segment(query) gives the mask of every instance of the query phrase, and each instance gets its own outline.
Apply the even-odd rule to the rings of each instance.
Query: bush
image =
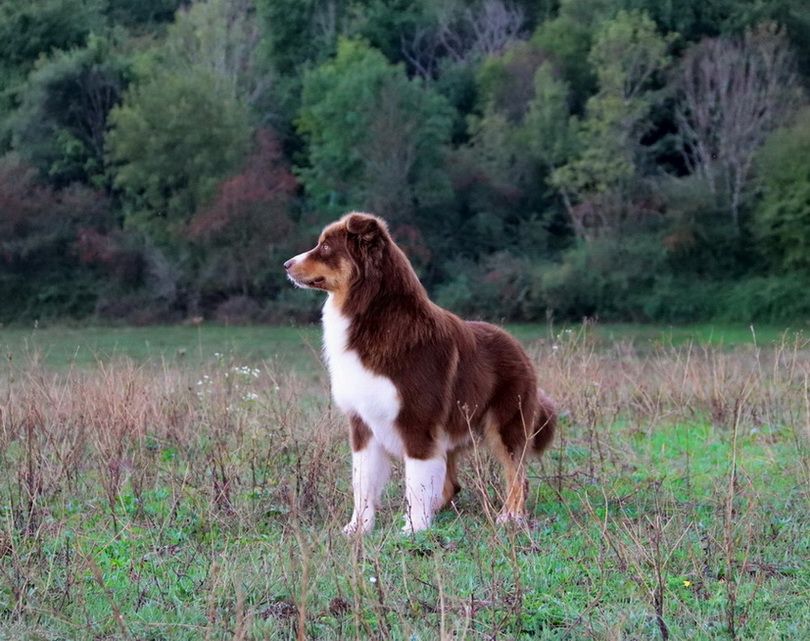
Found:
[[[758,155],[759,182],[763,191],[763,197],[756,211],[753,228],[775,266],[789,270],[810,270],[810,154],[810,109],[805,109],[799,116],[795,125],[778,131],[770,137]]]
[[[228,298],[216,307],[214,314],[214,318],[217,322],[229,325],[247,324],[257,319],[260,312],[260,306],[256,300],[247,296],[241,295],[236,295]]]
[[[787,276],[755,276],[729,286],[723,297],[723,304],[716,316],[719,320],[732,321],[787,322],[810,318],[810,291],[806,280],[797,275]]]
[[[494,320],[526,320],[530,317],[531,307],[529,298],[532,282],[532,274],[531,263],[526,259],[515,256],[507,252],[500,252],[486,257],[482,262],[477,264],[471,260],[459,259],[448,264],[446,268],[450,279],[436,290],[436,299],[439,304],[465,317],[478,318],[488,318]]]
[[[658,234],[638,234],[619,237],[606,237],[580,244],[565,253],[562,262],[544,272],[534,285],[532,297],[556,317],[574,319],[597,316],[603,320],[651,320],[645,305],[645,298],[654,288],[657,276],[664,270],[666,256]]]
[[[0,307],[0,320],[35,319],[58,316],[81,316],[92,312],[102,274],[82,260],[78,239],[84,230],[103,230],[107,221],[110,204],[103,194],[80,185],[73,185],[61,190],[54,190],[41,182],[35,169],[14,156],[0,157],[0,300],[14,303]]]

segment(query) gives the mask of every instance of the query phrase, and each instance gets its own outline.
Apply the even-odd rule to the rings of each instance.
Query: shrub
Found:
[[[103,194],[78,184],[61,190],[54,190],[41,182],[35,169],[13,156],[0,158],[0,276],[0,300],[14,302],[0,307],[0,319],[5,320],[87,315],[93,309],[101,274],[81,260],[77,239],[83,230],[103,230],[107,221],[110,204]]]
[[[645,295],[653,289],[657,275],[664,269],[665,253],[657,234],[627,234],[596,239],[586,244],[581,243],[565,253],[561,263],[545,271],[535,283],[532,294],[553,315],[568,319],[578,319],[597,315],[604,320],[623,319],[648,320],[649,316],[645,306]]]
[[[477,317],[495,320],[527,320],[530,311],[529,298],[532,280],[532,271],[530,262],[524,258],[516,256],[504,251],[490,255],[478,263],[463,258],[449,263],[446,269],[450,278],[436,290],[436,299],[439,304],[465,317]]]
[[[785,276],[756,276],[730,285],[724,294],[722,307],[716,315],[719,320],[732,321],[787,322],[810,318],[810,290],[805,279],[797,275],[787,275]]]
[[[759,182],[763,191],[763,197],[755,212],[754,230],[774,265],[787,270],[810,270],[810,154],[810,107],[799,115],[795,125],[780,130],[771,136],[758,155]]]

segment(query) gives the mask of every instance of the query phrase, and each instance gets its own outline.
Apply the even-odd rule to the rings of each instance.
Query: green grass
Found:
[[[294,327],[271,326],[228,327],[209,324],[202,326],[100,327],[74,328],[59,326],[33,329],[13,328],[0,328],[0,348],[4,353],[23,358],[32,353],[39,353],[44,365],[60,368],[72,365],[83,367],[92,366],[99,362],[124,357],[140,362],[161,362],[171,365],[200,364],[210,360],[218,353],[249,362],[274,359],[297,366],[306,366],[319,357],[320,343],[320,329],[314,326]]]
[[[216,352],[248,362],[275,359],[300,369],[312,367],[319,357],[321,335],[319,326],[288,327],[284,326],[225,326],[206,324],[199,326],[99,327],[76,328],[61,326],[30,328],[13,327],[0,329],[0,352],[18,359],[37,352],[46,366],[61,368],[73,365],[85,368],[117,357],[127,357],[139,362],[160,362],[176,365],[187,363],[198,365],[210,360]],[[753,328],[742,325],[698,325],[675,327],[652,325],[597,324],[588,326],[587,332],[602,345],[611,345],[619,341],[631,343],[641,350],[663,345],[681,345],[691,342],[728,348],[748,344],[773,345],[786,336],[806,335],[807,327],[764,326]],[[559,334],[567,330],[581,332],[582,326],[551,326],[544,324],[508,324],[507,329],[524,342],[542,341],[551,344]]]
[[[614,546],[628,546],[627,557],[639,554],[626,528],[648,536],[647,520],[661,511],[670,522],[663,543],[675,550],[665,570],[668,626],[673,639],[726,639],[724,620],[727,599],[726,566],[719,553],[717,504],[724,499],[715,486],[731,459],[726,439],[704,424],[673,427],[679,439],[702,443],[692,454],[692,473],[687,484],[684,472],[685,449],[677,444],[637,441],[634,452],[644,458],[652,448],[654,465],[636,470],[629,478],[606,476],[591,484],[567,483],[560,494],[539,482],[531,501],[533,520],[529,531],[494,529],[482,516],[480,502],[468,491],[458,502],[458,512],[443,512],[430,532],[406,539],[399,532],[400,497],[390,492],[377,529],[359,549],[316,516],[292,516],[287,506],[268,507],[260,498],[238,497],[238,501],[263,507],[253,523],[245,526],[212,509],[206,494],[189,489],[177,504],[177,488],[159,482],[138,497],[126,486],[116,506],[117,530],[98,505],[92,484],[68,503],[53,508],[48,520],[58,525],[43,545],[30,548],[21,540],[17,555],[39,557],[48,576],[40,576],[29,599],[37,604],[27,623],[58,638],[126,638],[114,614],[121,611],[127,633],[136,639],[199,639],[209,625],[224,639],[235,633],[238,606],[255,614],[250,626],[251,638],[288,638],[292,633],[297,604],[306,599],[308,636],[326,638],[379,635],[384,638],[436,638],[441,598],[445,600],[447,624],[475,639],[497,629],[504,638],[581,639],[583,616],[594,626],[596,638],[608,638],[608,630],[623,630],[639,639],[659,636],[646,593],[647,562],[634,569],[612,552],[601,525],[608,518]],[[795,507],[807,498],[791,473],[773,459],[790,456],[788,442],[765,448],[754,439],[745,438],[737,455],[740,468],[755,474],[756,509],[767,509],[749,557],[754,563],[739,579],[740,600],[745,601],[745,639],[798,639],[810,632],[808,518]],[[182,476],[189,462],[162,452],[160,474]],[[0,610],[11,611],[13,600],[7,592],[0,597]],[[741,526],[734,536],[744,539],[747,531]]]
[[[807,335],[810,325],[796,326],[709,324],[698,324],[682,326],[673,326],[646,324],[599,323],[588,326],[588,331],[605,346],[621,341],[628,342],[641,349],[659,346],[678,346],[690,343],[728,348],[757,343],[764,346],[777,344],[786,336]],[[565,330],[580,331],[582,326],[563,325],[550,328],[545,325],[517,324],[508,326],[509,331],[524,341],[539,340],[547,340]]]
[[[738,639],[810,639],[810,541],[807,388],[810,360],[804,344],[752,352],[750,346],[697,353],[677,348],[612,355],[610,338],[600,338],[596,353],[582,336],[546,334],[560,349],[536,352],[541,378],[567,412],[555,448],[531,468],[530,518],[525,527],[497,527],[490,518],[501,505],[499,471],[490,458],[470,455],[462,471],[463,490],[452,509],[441,512],[431,530],[413,537],[402,536],[403,491],[400,469],[386,492],[375,531],[363,540],[347,540],[339,533],[351,510],[349,458],[342,419],[331,410],[322,370],[307,346],[318,339],[317,330],[208,327],[136,330],[39,330],[34,339],[46,355],[45,368],[18,363],[0,387],[0,548],[0,639],[30,641],[44,639],[150,640],[340,638],[421,639],[467,639],[657,639],[663,634],[655,615],[657,589],[669,639],[729,639],[732,622]],[[65,370],[73,343],[93,354],[73,370]],[[96,355],[129,355],[143,364],[92,364]],[[522,339],[532,341],[531,328],[517,329]],[[634,340],[669,341],[659,333]],[[186,355],[168,359],[180,347]]]

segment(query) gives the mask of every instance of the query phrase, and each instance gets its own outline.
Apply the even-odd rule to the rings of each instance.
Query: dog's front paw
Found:
[[[499,525],[512,524],[522,526],[527,522],[525,514],[521,512],[517,512],[504,509],[498,515],[495,522]]]
[[[413,519],[406,513],[403,517],[405,521],[405,524],[402,529],[402,532],[407,535],[412,535],[418,532],[428,529],[430,525],[430,520],[422,519]]]
[[[362,535],[372,531],[374,524],[374,519],[364,518],[366,519],[359,519],[353,517],[349,523],[342,528],[343,534],[350,537],[358,534]]]

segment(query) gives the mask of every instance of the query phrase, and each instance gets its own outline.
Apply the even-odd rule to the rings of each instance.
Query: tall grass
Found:
[[[482,448],[473,446],[462,469],[463,492],[429,532],[408,539],[399,534],[404,495],[399,475],[386,493],[376,532],[364,539],[343,539],[339,529],[351,513],[349,459],[343,418],[331,408],[324,373],[282,371],[271,361],[255,366],[213,356],[201,367],[140,365],[121,360],[82,370],[50,371],[35,360],[7,363],[0,384],[0,638],[60,639],[473,638],[625,639],[792,638],[810,634],[807,501],[810,484],[810,346],[802,337],[786,337],[774,348],[743,347],[727,352],[692,344],[638,354],[629,343],[597,345],[586,332],[567,331],[531,349],[543,385],[564,412],[554,449],[532,468],[531,519],[522,527],[500,528],[492,520],[501,502],[499,469]]]

